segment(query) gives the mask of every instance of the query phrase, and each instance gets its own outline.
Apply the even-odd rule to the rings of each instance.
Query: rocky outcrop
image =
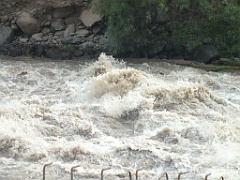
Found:
[[[37,33],[40,31],[40,25],[37,19],[36,19],[29,13],[25,12],[21,14],[18,18],[16,22],[16,23],[19,27],[25,34],[30,35]]]
[[[63,20],[64,19],[53,19],[51,23],[51,27],[54,31],[58,31],[63,30],[67,27],[66,26]]]
[[[87,9],[82,12],[80,16],[80,19],[85,26],[87,27],[91,27],[93,24],[102,20],[101,16],[97,14],[94,14],[92,8],[88,9]]]
[[[47,57],[55,59],[69,59],[82,56],[97,56],[102,52],[109,52],[110,48],[114,43],[106,31],[104,19],[93,11],[93,4],[95,0],[9,0],[0,0],[0,54],[15,56],[20,55],[26,55],[42,57]],[[159,40],[163,31],[163,27],[170,31],[171,30],[169,25],[171,18],[164,13],[159,13],[155,21],[149,31],[149,40],[145,45],[134,52],[130,52],[121,56],[169,59],[177,58],[180,59],[194,59],[200,62],[208,63],[217,58],[218,54],[216,47],[206,44],[191,52],[187,52],[184,44],[178,47],[176,47],[168,42]]]
[[[206,44],[208,45],[204,45],[195,50],[194,55],[195,56],[193,56],[196,61],[203,63],[209,63],[213,60],[217,58],[219,58],[219,53],[217,49],[214,45],[210,44]]]
[[[9,0],[10,2],[3,0],[0,3],[0,54],[15,56],[20,55],[43,56],[55,59],[70,59],[74,57],[85,56],[98,56],[98,53],[104,50],[104,44],[100,42],[105,33],[103,23],[96,23],[102,21],[102,17],[92,12],[92,0],[61,0],[57,1],[49,0]]]
[[[65,38],[70,36],[75,33],[76,28],[75,25],[76,24],[72,24],[68,25],[63,34],[64,39]]]
[[[14,33],[12,29],[11,28],[11,27],[4,25],[0,25],[0,45],[6,44],[10,43],[13,39],[14,37]]]

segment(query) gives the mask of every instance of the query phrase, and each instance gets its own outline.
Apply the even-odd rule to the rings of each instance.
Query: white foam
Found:
[[[175,178],[179,171],[190,172],[183,175],[184,179],[200,179],[210,172],[212,173],[211,178],[219,179],[221,175],[228,179],[236,179],[239,175],[240,164],[239,160],[240,142],[240,107],[238,86],[240,87],[239,77],[229,73],[215,73],[158,62],[143,64],[132,64],[135,68],[102,53],[97,61],[83,65],[75,62],[7,61],[1,60],[0,75],[0,178],[12,179],[16,176],[22,179],[42,179],[42,165],[50,161],[55,164],[47,169],[49,179],[69,179],[69,169],[76,164],[82,165],[74,175],[80,179],[99,179],[101,169],[110,166],[111,170],[106,172],[106,179],[122,179],[121,176],[127,176],[126,170],[143,169],[139,174],[139,179],[155,179],[167,170],[171,179]],[[9,164],[13,166],[9,171]]]

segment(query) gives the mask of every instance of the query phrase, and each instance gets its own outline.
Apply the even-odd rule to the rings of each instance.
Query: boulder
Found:
[[[87,27],[90,27],[97,22],[101,21],[102,19],[103,18],[99,15],[94,13],[93,12],[92,8],[84,10],[83,10],[81,14],[80,15],[80,19],[83,24]]]
[[[65,7],[59,8],[54,9],[53,13],[53,17],[57,19],[65,18],[66,17],[74,13],[75,11],[75,7],[73,6],[69,6]]]
[[[165,44],[157,44],[150,46],[148,49],[147,53],[149,58],[153,58],[154,57],[163,51],[165,47]]]
[[[209,63],[213,60],[217,58],[218,58],[219,54],[218,50],[217,49],[214,45],[210,44],[206,44],[208,45],[203,45],[199,47],[199,48],[194,51],[194,55],[193,56],[195,61],[197,61],[203,63]]]
[[[0,55],[7,55],[8,54],[8,50],[7,47],[3,46],[0,46]]]
[[[69,24],[63,34],[64,39],[65,38],[69,36],[74,33],[75,33],[75,28],[76,30],[75,25],[76,24],[70,24],[70,26]]]
[[[89,35],[89,31],[85,29],[81,29],[77,31],[76,30],[76,34],[80,37],[85,37]]]
[[[75,50],[74,53],[74,57],[80,57],[84,55],[84,50],[79,48],[80,49]]]
[[[99,34],[103,28],[103,24],[100,24],[96,23],[92,28],[92,32],[95,34]]]
[[[14,30],[18,30],[18,26],[15,24],[11,24],[11,29]]]
[[[29,38],[28,40],[28,37],[20,37],[18,38],[19,42],[24,43],[28,42]]]
[[[81,39],[76,37],[74,37],[68,36],[70,37],[63,38],[61,39],[61,43],[64,44],[80,44],[81,43]]]
[[[105,35],[100,36],[99,39],[99,43],[101,47],[102,47],[105,52],[109,50],[107,49],[110,49],[110,46],[108,37],[106,33],[105,34]]]
[[[57,38],[62,37],[64,32],[65,31],[57,31],[54,33],[54,37]]]
[[[55,59],[61,59],[61,50],[59,48],[55,47],[51,48],[47,48],[46,50],[46,54],[44,55],[48,58]]]
[[[34,58],[34,56],[39,57],[45,56],[44,55],[44,46],[43,46],[39,44],[37,44],[33,45],[30,49],[30,53]]]
[[[56,59],[63,60],[68,59],[72,59],[73,55],[73,51],[68,50],[64,50],[59,47],[52,47],[54,48],[49,48],[45,50],[46,52],[46,56],[47,58]]]
[[[19,27],[25,34],[30,35],[38,33],[40,30],[40,25],[37,19],[36,19],[30,14],[26,12],[25,12],[21,14],[18,18],[16,22]]]
[[[48,35],[51,31],[48,27],[44,27],[41,32],[44,34],[42,35]]]
[[[64,17],[64,21],[66,25],[74,24],[77,25],[78,23],[78,19],[76,14],[74,14],[69,16],[65,18]]]
[[[7,44],[13,41],[14,37],[14,33],[10,26],[0,25],[0,45]]]
[[[38,34],[34,34],[31,36],[33,40],[37,41],[41,41],[43,36],[43,33],[36,33]]]
[[[53,19],[51,25],[52,29],[56,31],[58,31],[62,30],[66,28],[66,26],[63,20],[61,19]]]

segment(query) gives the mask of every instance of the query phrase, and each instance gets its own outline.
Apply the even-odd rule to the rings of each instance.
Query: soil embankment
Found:
[[[51,58],[56,59],[71,59],[74,57],[87,56],[98,56],[99,53],[107,50],[107,38],[105,34],[104,24],[101,16],[93,12],[93,5],[94,1],[88,0],[61,0],[57,1],[49,0],[30,0],[14,1],[16,0],[8,1],[4,0],[0,2],[0,55],[6,55],[15,56],[26,55]]]

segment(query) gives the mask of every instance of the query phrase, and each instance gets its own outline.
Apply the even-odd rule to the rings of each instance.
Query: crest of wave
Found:
[[[182,104],[191,108],[194,106],[205,104],[205,106],[211,106],[214,104],[230,104],[226,100],[222,99],[210,92],[207,88],[200,84],[179,81],[174,83],[170,83],[160,79],[158,79],[139,70],[131,68],[123,68],[121,69],[114,66],[109,62],[114,60],[113,59],[103,54],[99,57],[99,61],[95,63],[95,67],[105,68],[104,71],[100,70],[96,77],[93,77],[85,86],[88,92],[88,97],[96,99],[100,99],[104,101],[105,112],[112,117],[120,117],[125,114],[131,112],[140,111],[143,109],[163,108],[177,106]]]
[[[98,76],[94,78],[91,82],[90,81],[86,88],[90,90],[89,94],[90,96],[95,98],[99,98],[105,95],[111,95],[123,97],[125,95],[130,91],[134,89],[139,86],[140,82],[145,79],[145,78],[141,71],[134,69],[114,69],[114,70]]]
[[[114,96],[110,98],[105,100],[104,107],[106,114],[112,117],[116,118],[121,117],[128,118],[136,116],[137,118],[139,111],[141,111],[143,109],[153,109],[154,99],[155,98],[147,98],[141,95],[141,91],[138,90],[140,89],[136,89],[127,93],[126,95],[122,97],[120,96]]]
[[[98,56],[98,61],[94,62],[94,63],[89,65],[85,70],[84,74],[93,75],[97,76],[105,73],[115,69],[118,68],[122,68],[126,66],[124,62],[116,59],[111,56],[107,56],[105,53],[101,53],[99,57]]]
[[[154,84],[149,84],[145,87],[143,87],[147,85],[143,85],[142,90],[143,90],[142,94],[146,97],[154,97],[155,101],[154,102],[154,107],[158,107],[163,105],[172,104],[194,104],[203,103],[207,105],[209,105],[215,103],[223,104],[227,104],[230,102],[224,101],[226,100],[220,98],[212,93],[205,87],[199,84],[192,83],[186,82],[178,82],[174,84],[165,84],[167,83],[160,84],[152,83]]]

